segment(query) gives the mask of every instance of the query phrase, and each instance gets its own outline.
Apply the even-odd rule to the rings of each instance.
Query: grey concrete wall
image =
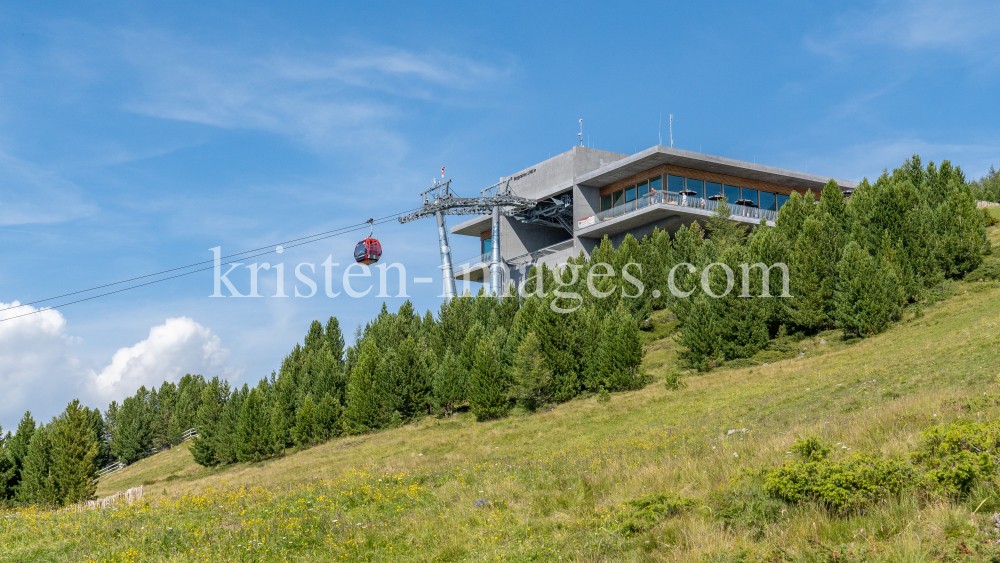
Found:
[[[573,151],[568,151],[510,175],[511,181],[510,185],[513,193],[524,197],[535,198],[544,193],[548,192],[550,188],[573,181]]]
[[[590,173],[609,163],[626,158],[629,155],[579,147],[575,147],[577,155],[575,171],[574,182],[576,177]],[[573,226],[575,231],[577,221],[594,215],[600,211],[600,189],[576,184],[573,188],[574,219]],[[576,252],[583,250],[588,256],[596,245],[594,241],[576,238]]]
[[[557,192],[556,188],[570,189],[575,178],[598,169],[602,162],[607,163],[627,157],[627,155],[583,147],[575,146],[571,150],[510,175],[512,191],[518,195],[531,198],[550,195]]]
[[[510,175],[511,189],[515,194],[531,198],[548,197],[571,189],[574,200],[574,228],[576,219],[594,214],[595,209],[599,210],[599,190],[585,187],[582,192],[575,184],[575,177],[595,171],[604,164],[625,158],[629,155],[575,146],[568,151]],[[541,249],[572,238],[571,234],[560,228],[522,223],[505,217],[501,219],[501,251],[504,258],[508,259]],[[559,258],[546,257],[545,262],[551,264],[565,262],[566,257],[577,254],[586,247],[578,241],[572,250],[559,254]],[[517,270],[510,272],[508,279],[520,280]]]
[[[539,225],[523,223],[515,219],[502,216],[501,221],[501,251],[504,258],[509,259],[534,251],[571,238],[570,234],[563,229]]]

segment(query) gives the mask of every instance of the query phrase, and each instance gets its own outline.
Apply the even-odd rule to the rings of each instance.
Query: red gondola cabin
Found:
[[[355,249],[354,254],[357,263],[368,265],[378,262],[382,252],[381,246],[378,240],[373,238],[367,238],[358,243]]]

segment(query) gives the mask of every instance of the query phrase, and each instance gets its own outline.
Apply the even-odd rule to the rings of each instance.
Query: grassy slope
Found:
[[[992,417],[999,412],[993,399],[1000,362],[1000,288],[996,283],[962,283],[951,286],[955,296],[925,309],[924,318],[904,321],[884,335],[849,345],[829,337],[803,340],[804,357],[743,369],[728,369],[686,378],[687,388],[669,392],[658,382],[636,392],[614,395],[607,405],[585,397],[543,413],[478,424],[467,415],[437,419],[378,434],[343,438],[266,463],[207,470],[194,465],[185,446],[143,461],[101,481],[100,496],[145,482],[150,504],[101,513],[14,512],[0,523],[3,550],[22,560],[224,560],[363,559],[393,561],[514,559],[631,560],[741,560],[739,552],[778,559],[827,560],[834,552],[888,561],[961,557],[966,545],[976,547],[1000,501],[991,487],[980,487],[966,503],[919,502],[911,497],[888,503],[864,516],[838,520],[811,506],[791,508],[761,534],[738,520],[727,527],[709,507],[712,493],[739,485],[741,472],[781,464],[795,438],[816,434],[844,448],[902,455],[919,443],[922,428],[961,417]],[[662,490],[699,498],[701,506],[635,537],[622,537],[615,524],[627,500]],[[674,366],[673,339],[669,337],[652,342],[646,362],[658,376]]]

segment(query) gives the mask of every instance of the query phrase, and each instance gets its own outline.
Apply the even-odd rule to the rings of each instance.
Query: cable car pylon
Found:
[[[492,249],[490,269],[490,280],[491,290],[498,298],[502,297],[501,285],[503,276],[502,270],[499,237],[500,229],[499,224],[501,216],[511,216],[520,211],[534,207],[538,201],[514,195],[510,190],[510,177],[481,191],[479,198],[462,198],[453,193],[450,187],[451,179],[444,181],[436,181],[433,187],[420,193],[422,204],[419,209],[398,219],[401,224],[432,216],[437,220],[439,244],[442,267],[445,299],[449,301],[456,296],[455,282],[446,223],[443,215],[492,215]]]

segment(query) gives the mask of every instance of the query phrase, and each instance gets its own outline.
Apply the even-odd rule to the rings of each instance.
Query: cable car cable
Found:
[[[213,264],[212,266],[198,269],[151,281],[108,292],[61,304],[42,308],[30,312],[1,319],[0,322],[4,322],[15,319],[40,313],[44,311],[65,307],[70,305],[87,301],[101,297],[110,295],[185,276],[191,274],[211,270],[216,266]],[[326,236],[303,241],[303,239],[312,237],[303,237],[293,240],[302,241],[284,248],[292,248],[303,245],[363,229],[363,227],[371,224],[366,221],[352,228],[346,228],[338,230],[340,232],[327,231]],[[134,280],[140,279],[159,274],[150,274],[134,278],[127,280],[76,292],[63,295],[65,296],[73,295]],[[375,221],[375,224],[381,224],[389,222],[410,211],[405,211],[397,214],[383,217]],[[214,260],[196,263],[188,266],[163,271],[159,273],[165,273],[198,265],[208,262],[214,262]],[[272,253],[274,250],[269,251],[247,256],[243,256],[239,259],[247,259],[265,255]],[[59,298],[55,297],[32,302],[32,304]],[[9,307],[6,309],[0,309],[0,312],[30,304],[27,303],[16,307]],[[226,256],[230,257],[252,252],[252,250],[241,253]],[[270,246],[257,249],[258,250],[271,247]],[[232,264],[234,262],[227,262],[226,265]],[[312,235],[313,238],[319,235]]]
[[[148,274],[68,293],[4,308],[0,308],[0,312],[28,306],[35,304],[62,298],[117,285],[185,269],[215,261],[212,259]],[[302,241],[307,239],[322,240],[330,237],[314,238],[333,233],[350,232],[343,229],[359,228],[370,224],[368,220],[364,222],[340,228],[265,246],[220,257],[220,260],[241,256],[241,255],[295,242]],[[409,210],[377,219],[381,222],[390,220],[419,208]],[[291,248],[299,245],[287,246]]]

